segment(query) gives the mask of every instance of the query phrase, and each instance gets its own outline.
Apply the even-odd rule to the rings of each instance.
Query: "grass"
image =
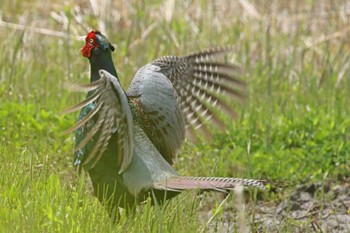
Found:
[[[213,142],[186,143],[175,168],[182,174],[205,176],[230,176],[271,179],[293,184],[292,188],[300,183],[332,181],[339,182],[350,175],[350,143],[350,109],[349,32],[346,1],[338,1],[336,5],[325,1],[258,1],[250,1],[252,9],[247,1],[233,2],[229,1],[207,2],[202,0],[177,2],[172,9],[170,0],[165,3],[158,1],[145,1],[140,4],[123,2],[114,4],[107,0],[92,8],[89,1],[83,1],[76,6],[73,1],[50,1],[44,4],[40,1],[13,0],[1,2],[0,45],[0,160],[1,167],[0,191],[0,232],[191,232],[223,230],[224,209],[229,212],[235,212],[234,194],[221,206],[222,197],[205,194],[206,198],[202,199],[192,192],[182,194],[164,207],[154,207],[148,202],[140,207],[132,219],[122,215],[119,224],[113,225],[104,209],[92,194],[87,176],[78,177],[72,165],[73,135],[63,135],[64,130],[74,123],[76,116],[61,116],[58,112],[82,99],[83,95],[71,94],[64,89],[64,81],[88,82],[88,61],[78,53],[84,42],[76,38],[95,28],[104,29],[111,42],[117,46],[113,56],[122,83],[127,86],[138,68],[157,57],[170,54],[183,55],[196,50],[221,45],[233,45],[236,51],[233,59],[247,70],[247,81],[249,85],[249,100],[242,106],[237,107],[238,119],[231,123],[232,119],[227,119],[228,126],[225,133],[216,132]],[[262,198],[265,203],[281,195],[265,193]],[[25,31],[4,22],[30,26]],[[66,37],[52,36],[51,32],[59,32]],[[257,203],[253,190],[250,202]],[[252,221],[253,216],[246,214],[247,221]],[[207,212],[214,214],[215,218],[208,217]],[[288,221],[282,230],[288,231]]]

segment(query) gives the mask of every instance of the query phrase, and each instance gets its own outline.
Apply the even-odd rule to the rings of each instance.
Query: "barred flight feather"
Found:
[[[98,105],[81,120],[75,124],[70,128],[65,131],[65,134],[68,134],[72,132],[85,125],[88,121],[92,119],[95,114],[100,110],[101,106],[102,105]]]
[[[152,62],[152,65],[156,65],[161,68],[161,72],[168,77],[177,93],[181,109],[185,118],[187,133],[193,136],[198,129],[207,137],[211,136],[210,130],[207,127],[207,122],[211,122],[217,127],[223,129],[224,125],[219,117],[218,111],[223,112],[226,116],[236,117],[236,113],[233,108],[228,102],[228,98],[234,99],[238,101],[243,101],[245,97],[246,84],[240,77],[244,71],[235,64],[229,63],[221,62],[214,58],[227,54],[234,49],[227,47],[223,48],[211,49],[181,57],[173,56],[167,56],[159,58]],[[196,140],[196,137],[191,138]]]
[[[61,112],[61,114],[66,114],[81,110],[82,108],[91,103],[95,101],[96,101],[97,98],[99,98],[100,92],[96,91],[97,92],[87,98],[81,102]]]

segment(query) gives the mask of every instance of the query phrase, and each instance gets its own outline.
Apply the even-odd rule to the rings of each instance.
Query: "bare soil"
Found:
[[[219,220],[209,222],[205,231],[208,232],[241,232],[243,228],[238,226],[240,212],[242,208],[245,209],[245,217],[244,228],[246,232],[350,232],[350,180],[344,180],[335,184],[331,182],[325,183],[316,183],[300,185],[295,188],[291,191],[280,191],[284,193],[280,195],[280,197],[273,201],[267,202],[263,200],[254,205],[248,202],[240,205],[234,204],[234,206],[227,204],[224,211]],[[212,208],[211,211],[206,204],[202,206],[200,217],[207,221],[213,213],[213,202],[216,197],[206,203]]]

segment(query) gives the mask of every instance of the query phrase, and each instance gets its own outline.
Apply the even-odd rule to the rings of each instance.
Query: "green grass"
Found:
[[[294,184],[341,179],[350,175],[350,117],[350,87],[348,23],[342,16],[345,8],[345,1],[339,1],[337,5],[316,1],[251,1],[259,13],[259,18],[254,18],[252,11],[246,10],[240,4],[222,0],[223,5],[202,0],[177,2],[173,11],[157,1],[147,1],[140,5],[115,4],[111,7],[101,8],[105,13],[100,17],[95,17],[88,1],[81,3],[78,13],[73,8],[73,2],[52,1],[44,4],[40,1],[1,1],[0,6],[3,21],[19,24],[26,23],[32,29],[16,30],[0,25],[0,194],[0,232],[194,232],[207,231],[208,211],[219,212],[208,225],[216,225],[216,230],[220,232],[223,215],[220,196],[211,201],[202,200],[193,193],[182,194],[163,207],[154,207],[148,202],[140,207],[133,217],[121,216],[119,224],[113,225],[104,209],[92,194],[90,185],[86,176],[79,177],[72,166],[73,136],[62,133],[74,123],[76,115],[60,116],[60,111],[85,97],[70,93],[64,89],[64,81],[88,82],[88,62],[78,52],[84,42],[74,39],[90,30],[104,25],[109,39],[116,47],[114,59],[122,83],[127,86],[137,69],[157,57],[170,54],[183,55],[196,50],[221,45],[233,45],[236,51],[233,59],[246,69],[249,88],[249,99],[241,106],[237,107],[238,120],[227,119],[228,127],[225,133],[216,132],[213,142],[186,143],[175,168],[182,174],[204,176],[230,176],[271,179]],[[33,28],[47,28],[72,35],[63,38],[37,33]],[[234,206],[234,197],[230,197],[223,207],[230,211]],[[263,202],[275,199],[274,194],[264,193]],[[53,12],[60,14],[60,22],[49,15]],[[165,15],[171,12],[173,18],[167,22]],[[80,24],[74,19],[77,14],[83,19]],[[320,43],[310,47],[308,41]],[[252,204],[257,201],[252,192]],[[247,221],[251,220],[253,216],[247,215]],[[330,40],[322,40],[326,35]]]

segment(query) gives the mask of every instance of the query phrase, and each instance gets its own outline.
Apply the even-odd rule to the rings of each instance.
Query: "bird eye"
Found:
[[[94,39],[90,38],[89,40],[89,44],[90,42],[92,44],[94,41]]]

